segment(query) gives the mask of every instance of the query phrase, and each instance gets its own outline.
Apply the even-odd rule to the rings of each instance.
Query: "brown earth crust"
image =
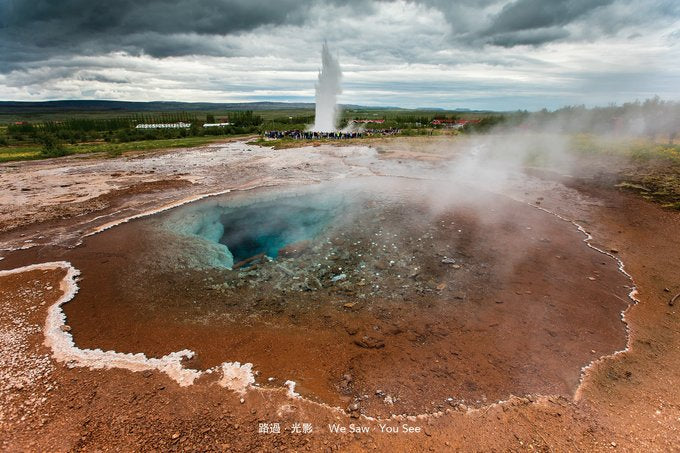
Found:
[[[541,206],[580,222],[593,236],[593,245],[614,251],[634,278],[640,302],[626,310],[630,350],[598,361],[586,371],[578,388],[573,374],[559,387],[519,388],[520,396],[495,404],[457,402],[439,407],[411,407],[437,414],[410,419],[391,419],[381,423],[358,415],[359,410],[337,411],[307,399],[291,399],[281,390],[253,389],[243,397],[204,381],[182,388],[161,372],[130,373],[126,370],[89,370],[69,367],[53,360],[42,341],[46,310],[59,297],[65,270],[37,270],[0,277],[0,448],[5,451],[674,451],[680,443],[680,315],[669,300],[680,291],[680,214],[618,190],[602,177],[558,179],[589,202],[565,206],[568,203],[541,191],[523,193],[529,203],[541,196]],[[113,229],[106,235],[93,236],[83,247],[67,252],[75,265],[83,270],[82,295],[93,292],[87,285],[104,284],[108,280],[96,277],[97,267],[92,263],[116,258],[115,251],[104,257],[96,248],[97,242],[134,237],[135,227]],[[366,357],[364,369],[374,363],[378,370],[383,353],[393,347],[388,336],[352,335],[342,325],[330,330],[328,345],[341,333]],[[56,258],[52,248],[6,253],[0,267],[6,269]],[[521,320],[519,301],[527,295],[516,294],[513,287],[509,298],[495,304],[495,294],[487,294],[494,304],[514,312],[504,319]],[[85,323],[71,326],[78,346],[102,346],[106,336],[87,336]],[[329,424],[366,426],[371,432],[338,434],[329,432]],[[119,324],[120,334],[132,342],[144,324]],[[352,318],[355,306],[327,305],[333,316]],[[109,319],[107,329],[140,313],[121,306],[121,319]],[[258,432],[261,423],[280,423],[281,434],[264,434]],[[295,433],[295,423],[312,423],[312,434]],[[198,334],[190,346],[197,349],[211,333]],[[324,401],[323,389],[307,389],[310,397]],[[397,434],[381,432],[380,423],[402,429]],[[541,377],[541,369],[526,372],[540,382],[556,382]],[[512,326],[501,335],[512,342],[515,331]],[[597,358],[599,352],[573,360],[575,363]],[[574,321],[576,329],[584,322],[598,322],[596,317]],[[277,347],[276,338],[262,337],[259,346],[268,342]],[[302,309],[298,323],[313,322]],[[412,433],[404,433],[404,424],[421,429]],[[76,320],[77,304],[66,305]],[[285,367],[285,363],[272,364],[271,373]],[[563,234],[582,239],[572,228]],[[205,350],[206,367],[214,364]],[[538,330],[545,338],[555,338],[548,332]],[[150,331],[154,336],[169,326]],[[429,386],[425,378],[416,388]],[[550,174],[542,175],[547,181],[557,177]],[[341,381],[346,370],[336,370]],[[166,349],[179,350],[180,342]],[[102,311],[101,316],[113,316],[113,312]],[[603,349],[615,350],[615,342]]]
[[[376,208],[358,207],[361,216],[330,232],[331,236],[295,259],[281,259],[234,271],[175,269],[171,263],[185,258],[158,252],[177,248],[167,234],[160,234],[146,221],[132,222],[86,239],[82,246],[67,250],[40,250],[42,261],[66,260],[82,271],[77,301],[63,307],[76,342],[82,348],[112,350],[158,357],[187,348],[197,353],[188,365],[206,370],[228,360],[253,363],[262,385],[281,387],[286,380],[296,381],[298,394],[343,409],[356,402],[360,413],[370,416],[433,413],[458,404],[479,407],[511,396],[534,393],[569,396],[575,392],[582,368],[598,356],[625,348],[625,327],[619,316],[626,307],[630,281],[620,273],[614,260],[586,246],[583,235],[571,224],[525,204],[481,193],[474,204],[458,203],[433,216],[427,213],[425,195],[433,190],[424,182],[399,182],[411,200]],[[496,214],[491,220],[478,211],[477,204]],[[333,283],[331,276],[347,276]],[[296,290],[302,280],[310,283]]]

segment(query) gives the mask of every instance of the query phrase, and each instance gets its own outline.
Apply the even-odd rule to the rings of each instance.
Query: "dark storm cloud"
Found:
[[[509,47],[513,47],[519,45],[530,45],[535,46],[555,41],[566,38],[570,35],[568,31],[559,27],[550,27],[552,28],[529,29],[503,33],[489,34],[485,35],[485,41],[496,46]]]
[[[495,17],[488,31],[499,34],[549,28],[568,24],[602,6],[611,4],[614,0],[518,0],[504,6],[500,13]]]
[[[497,46],[510,47],[521,45],[539,45],[567,38],[571,35],[566,27],[598,9],[613,2],[613,0],[518,0],[504,6],[500,12],[495,16],[487,28],[478,33],[483,41]]]
[[[204,0],[198,2],[191,0],[149,0],[142,2],[135,0],[104,1],[100,0],[0,0],[0,61],[6,71],[18,63],[45,59],[53,55],[74,54],[95,55],[117,50],[133,53],[144,53],[158,57],[198,54],[207,55],[225,54],[225,49],[214,44],[210,38],[249,31],[264,26],[276,26],[286,24],[298,25],[304,22],[311,2],[296,0]],[[337,0],[335,4],[346,4],[352,2]]]
[[[637,2],[631,0],[486,0],[477,2],[468,0],[453,2],[438,0],[418,0],[442,11],[451,25],[454,39],[458,44],[469,45],[489,44],[504,47],[523,45],[537,46],[557,41],[572,40],[576,41],[613,35],[627,27],[653,27],[655,23],[664,22],[680,17],[680,3],[676,0],[657,0],[649,2]]]
[[[25,0],[2,0],[0,22],[4,32],[15,33],[27,38],[32,36],[31,41],[40,46],[55,45],[54,39],[72,39],[137,33],[141,31],[165,34],[183,32],[193,32],[201,34],[222,34],[248,30],[264,24],[299,23],[303,17],[303,3],[295,0],[279,0],[274,3],[267,0],[203,0],[199,2],[188,0],[120,0],[113,2],[97,0],[64,0],[60,1],[46,0],[29,1]]]
[[[106,1],[100,0],[0,0],[0,73],[23,67],[23,63],[45,60],[53,56],[74,55],[98,55],[119,51],[135,54],[143,53],[156,57],[195,55],[234,56],[238,51],[217,38],[260,29],[266,34],[268,27],[305,24],[309,20],[315,5],[347,6],[349,14],[370,15],[377,6],[395,3],[390,0],[276,0],[149,0],[145,1],[131,0]],[[615,33],[619,24],[617,20],[607,21],[612,15],[602,9],[615,3],[625,3],[630,0],[461,0],[454,2],[447,0],[412,0],[406,4],[421,5],[441,11],[450,27],[455,44],[462,46],[491,44],[496,46],[537,45],[570,38],[579,39],[567,28],[572,24],[587,20],[591,26],[590,33]],[[676,0],[662,0],[638,7],[632,20],[642,21],[660,16],[679,14]],[[402,51],[408,54],[416,44],[405,42]],[[607,17],[598,18],[599,13]]]
[[[521,102],[524,107],[540,106],[550,94],[554,106],[570,102],[586,102],[578,96],[588,92],[587,102],[594,98],[594,90],[603,90],[599,98],[606,102],[647,97],[649,93],[677,97],[680,62],[680,0],[369,0],[0,0],[0,99],[29,100],[72,98],[235,101],[265,99],[312,100],[320,43],[326,38],[341,58],[348,88],[342,102],[415,106],[425,103],[441,106],[456,105],[465,100],[492,108],[514,108],[511,102]]]

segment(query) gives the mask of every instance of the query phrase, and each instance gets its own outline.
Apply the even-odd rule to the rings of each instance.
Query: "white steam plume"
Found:
[[[319,74],[316,86],[316,100],[315,123],[312,130],[319,132],[331,132],[336,130],[337,118],[337,95],[342,92],[340,85],[342,75],[339,63],[331,54],[325,41],[322,48],[322,68]]]

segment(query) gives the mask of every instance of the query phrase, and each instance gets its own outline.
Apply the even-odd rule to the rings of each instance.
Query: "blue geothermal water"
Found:
[[[238,262],[262,253],[273,258],[277,257],[279,250],[289,244],[316,237],[334,218],[335,210],[324,206],[312,205],[309,199],[302,200],[285,200],[261,203],[229,210],[220,216],[220,222],[223,228],[219,242],[227,247],[232,254],[234,262]]]
[[[295,193],[271,194],[237,198],[221,197],[184,206],[172,212],[163,223],[164,228],[187,238],[192,242],[197,258],[203,266],[216,267],[231,267],[238,262],[262,253],[272,258],[276,258],[280,249],[289,244],[317,238],[327,227],[344,219],[343,214],[353,197],[345,191],[333,193],[320,192],[316,190],[305,190]]]

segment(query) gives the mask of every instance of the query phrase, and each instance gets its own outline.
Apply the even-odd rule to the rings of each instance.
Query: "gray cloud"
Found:
[[[141,30],[160,33],[191,32],[202,34],[221,34],[251,29],[264,24],[277,24],[302,21],[305,3],[294,0],[278,0],[274,5],[268,0],[203,0],[200,4],[189,0],[148,0],[144,2],[133,0],[119,0],[115,2],[105,2],[85,0],[64,0],[57,2],[46,0],[27,1],[23,0],[3,0],[2,4],[2,28],[26,37],[34,35],[33,41],[40,46],[53,44],[52,39],[70,35],[98,37],[103,35],[136,33]]]
[[[489,34],[485,36],[485,40],[489,43],[497,46],[508,47],[512,47],[520,45],[530,45],[535,46],[567,38],[571,34],[566,30],[559,27],[549,27],[547,28],[528,29],[509,32]]]
[[[227,36],[262,28],[264,34],[268,27],[305,24],[314,6],[346,6],[350,14],[371,14],[377,5],[393,1],[323,0],[204,0],[197,2],[190,0],[122,0],[111,2],[84,0],[64,0],[57,2],[50,0],[0,0],[0,71],[15,69],[21,62],[41,60],[60,54],[94,55],[114,51],[144,53],[156,57],[191,55],[231,55],[234,50],[215,42],[214,37]],[[613,4],[616,0],[462,0],[455,2],[444,0],[412,0],[410,4],[427,6],[442,11],[457,45],[489,44],[508,47],[519,45],[538,45],[574,36],[566,27],[590,17],[590,24],[605,32],[613,33],[617,25],[610,12],[602,8]],[[678,15],[677,1],[666,0],[647,5],[635,5],[634,21]],[[597,17],[598,10],[603,13],[603,17]],[[621,0],[617,3],[627,3],[631,0]]]
[[[518,0],[504,6],[500,13],[496,16],[487,31],[491,33],[506,33],[548,28],[567,24],[604,5],[611,4],[613,0]]]
[[[514,0],[510,1],[488,0],[481,2],[463,1],[454,3],[435,0],[420,0],[443,11],[452,28],[455,42],[460,45],[492,45],[504,47],[512,47],[520,45],[529,45],[536,46],[558,41],[585,41],[616,34],[625,29],[632,29],[632,34],[656,25],[661,26],[677,21],[680,16],[680,3],[675,0],[658,0],[650,2],[638,2],[634,0]]]
[[[111,2],[84,0],[62,0],[58,2],[47,0],[0,0],[0,59],[4,60],[7,69],[12,69],[15,63],[43,59],[56,54],[97,54],[120,50],[132,53],[144,53],[158,57],[195,54],[224,54],[224,49],[217,49],[211,41],[214,36],[228,35],[251,30],[264,26],[277,26],[285,24],[300,24],[304,22],[307,5],[297,0],[203,0],[199,2],[188,0],[120,0]]]
[[[190,0],[120,0],[113,2],[85,0],[0,0],[0,72],[16,69],[22,62],[43,60],[55,55],[94,55],[115,51],[123,51],[134,54],[144,53],[156,57],[191,55],[233,55],[236,50],[217,42],[214,37],[228,36],[259,29],[266,34],[269,27],[304,24],[310,20],[311,11],[317,11],[325,6],[346,7],[347,14],[370,15],[378,5],[394,1],[323,0],[204,0],[197,2]],[[464,0],[453,2],[446,0],[413,0],[409,4],[420,5],[440,10],[449,26],[456,45],[490,44],[499,46],[538,45],[575,36],[566,27],[590,17],[590,24],[605,32],[611,33],[611,11],[602,8],[614,4],[615,0]],[[678,14],[677,1],[666,0],[654,2],[651,6],[636,5],[635,20]],[[596,17],[599,10],[604,17]],[[631,0],[619,0],[625,4]]]
[[[325,37],[340,55],[348,88],[342,102],[355,103],[458,105],[463,101],[490,102],[500,99],[543,102],[553,92],[552,105],[580,96],[584,90],[595,87],[612,101],[645,95],[660,86],[668,94],[674,81],[680,81],[678,22],[680,18],[680,2],[674,0],[639,2],[632,0],[259,0],[161,0],[108,2],[89,0],[0,0],[0,98],[22,99],[95,97],[121,99],[241,100],[272,99],[311,100],[320,44]],[[632,77],[640,66],[645,74]]]

